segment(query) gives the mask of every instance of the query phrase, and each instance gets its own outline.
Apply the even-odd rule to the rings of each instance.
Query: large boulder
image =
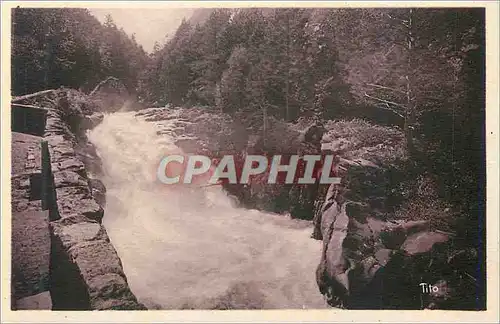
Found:
[[[323,208],[320,229],[323,238],[324,246],[322,257],[317,273],[317,279],[320,290],[326,297],[332,306],[350,308],[399,308],[418,309],[429,306],[421,304],[420,283],[425,282],[432,285],[446,277],[445,273],[439,273],[435,266],[428,266],[429,259],[436,259],[435,250],[438,245],[446,243],[450,239],[448,235],[429,230],[428,222],[395,222],[381,220],[369,212],[369,208],[359,202],[345,201],[339,196],[339,189],[332,185]],[[421,278],[430,277],[426,282]]]
[[[329,187],[315,215],[313,237],[323,241],[322,257],[317,269],[317,284],[331,306],[352,309],[476,309],[479,299],[470,291],[476,291],[478,284],[476,279],[478,254],[473,250],[461,250],[457,248],[455,235],[451,229],[449,209],[440,199],[438,195],[430,194],[435,190],[432,185],[427,185],[426,177],[416,172],[404,149],[404,136],[398,130],[371,125],[363,121],[329,121],[322,143],[323,151],[340,154],[338,168],[342,182]]]
[[[52,272],[54,278],[51,289],[54,309],[58,310],[71,309],[69,310],[83,309],[103,310],[118,309],[135,310],[146,309],[143,305],[139,303],[128,286],[121,262],[115,250],[111,244],[103,226],[91,221],[87,221],[83,219],[68,222],[63,219],[51,223],[51,230],[53,234],[53,243],[54,248]]]

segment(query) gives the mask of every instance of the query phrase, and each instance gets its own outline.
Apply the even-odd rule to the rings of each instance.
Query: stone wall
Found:
[[[92,159],[87,150],[81,150],[90,146],[80,129],[76,131],[74,126],[83,124],[86,118],[78,107],[72,107],[71,95],[75,95],[72,90],[62,90],[47,97],[47,102],[55,104],[52,109],[48,109],[44,138],[48,143],[55,190],[57,198],[57,211],[60,219],[50,221],[50,231],[52,248],[50,267],[51,276],[50,289],[54,310],[93,310],[124,309],[129,310],[146,309],[138,301],[128,286],[119,256],[110,241],[105,229],[101,223],[104,213],[103,186],[94,179],[90,179],[85,164],[85,158]],[[94,155],[93,160],[99,159]]]

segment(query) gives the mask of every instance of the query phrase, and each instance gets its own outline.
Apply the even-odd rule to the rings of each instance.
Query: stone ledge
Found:
[[[90,219],[101,222],[104,214],[104,210],[92,197],[89,191],[83,192],[83,187],[66,187],[56,189],[57,197],[57,203],[59,214],[62,218],[64,218],[80,214]]]
[[[114,248],[110,243],[104,228],[100,224],[94,223],[81,223],[54,228],[54,237],[58,240],[64,255],[72,266],[78,272],[76,276],[81,280],[81,284],[85,290],[90,308],[95,310],[114,309],[146,309],[143,305],[139,303],[134,295],[131,291],[125,278],[121,262]]]
[[[136,298],[128,286],[120,258],[111,243],[104,227],[100,224],[104,213],[103,209],[93,197],[91,188],[95,187],[97,193],[104,195],[106,188],[100,188],[98,183],[90,180],[81,157],[75,150],[78,145],[76,135],[72,133],[70,125],[63,122],[63,112],[50,111],[47,117],[47,126],[45,132],[45,138],[48,142],[57,200],[57,207],[61,218],[50,223],[50,228],[52,244],[51,263],[51,293],[53,297],[53,309],[60,310],[101,310],[112,309],[135,310],[147,309]],[[76,117],[84,120],[84,115]]]

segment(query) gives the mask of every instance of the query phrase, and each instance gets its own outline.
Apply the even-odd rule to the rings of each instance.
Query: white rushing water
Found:
[[[89,138],[96,147],[103,163],[105,175],[102,180],[107,188],[107,201],[103,223],[121,259],[130,287],[139,300],[150,308],[172,309],[187,308],[326,308],[325,303],[315,281],[315,271],[320,259],[321,243],[310,238],[311,227],[309,223],[289,219],[285,216],[238,208],[220,187],[193,188],[186,185],[169,186],[159,183],[155,177],[156,168],[163,155],[180,149],[173,144],[174,139],[166,135],[157,136],[158,127],[173,129],[175,120],[152,123],[142,120],[131,112],[108,114],[101,123],[89,133]]]

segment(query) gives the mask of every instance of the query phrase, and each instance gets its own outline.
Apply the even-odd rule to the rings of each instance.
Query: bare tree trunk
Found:
[[[45,63],[44,70],[44,87],[47,88],[49,84],[49,78],[50,60],[50,36],[49,31],[47,31],[45,35],[45,52],[44,65]],[[49,30],[50,28],[51,27],[47,26]]]
[[[28,69],[26,64],[24,64],[24,84],[23,82],[24,89],[24,93],[27,93],[28,91]]]
[[[408,28],[407,39],[408,61],[407,73],[406,78],[406,91],[407,107],[405,115],[405,123],[404,128],[407,143],[407,147],[410,157],[414,152],[413,133],[413,129],[415,122],[415,113],[416,105],[413,98],[411,77],[413,72],[413,65],[412,58],[414,46],[413,24],[414,22],[414,11],[411,7],[409,10],[408,24],[407,27]]]
[[[287,12],[287,17],[286,32],[287,36],[286,47],[286,64],[285,97],[285,121],[288,121],[289,117],[289,87],[290,81],[289,83],[290,75],[290,19],[289,12]]]
[[[264,146],[266,145],[267,129],[267,107],[266,105],[261,103],[261,108],[263,112],[263,140]]]

